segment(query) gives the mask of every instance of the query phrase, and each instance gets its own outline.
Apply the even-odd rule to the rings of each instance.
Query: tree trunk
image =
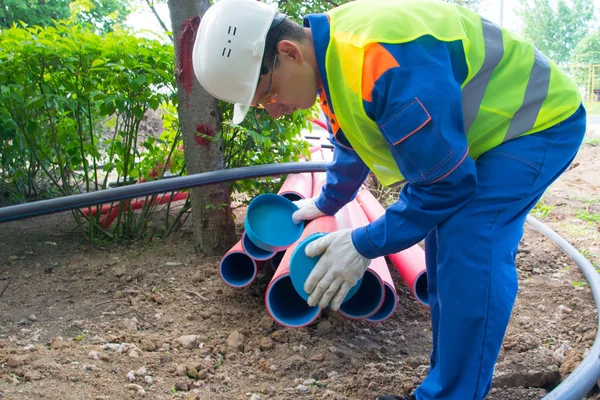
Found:
[[[218,101],[205,91],[194,76],[191,60],[192,51],[199,20],[210,5],[209,0],[168,0],[175,47],[175,65],[178,93],[178,113],[183,135],[187,173],[192,174],[206,172],[225,168],[223,143],[221,139],[207,141],[205,136],[198,136],[196,132],[211,136],[220,130],[221,118],[218,108]],[[221,255],[235,243],[236,237],[227,183],[190,189],[190,194],[197,249],[207,255]]]

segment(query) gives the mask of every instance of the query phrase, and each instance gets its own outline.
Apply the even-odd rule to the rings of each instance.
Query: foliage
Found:
[[[284,13],[298,22],[301,22],[303,17],[308,14],[317,13],[322,13],[336,7],[349,2],[349,0],[311,0],[297,1],[279,0],[277,2],[279,7],[279,11]],[[480,0],[444,0],[444,1],[458,4],[475,10],[479,7]]]
[[[551,5],[550,0],[529,0],[521,2],[521,7],[515,11],[522,20],[523,26],[522,32],[525,38],[529,40],[552,60],[558,63],[566,63],[570,61],[575,46],[588,34],[594,13],[593,0],[571,0],[570,5],[564,0],[558,0],[554,10]]]
[[[175,129],[168,130],[161,138],[141,140],[139,127],[147,108],[157,109],[163,103],[168,116],[174,84],[172,48],[150,40],[136,38],[120,33],[97,35],[87,27],[59,23],[49,27],[13,28],[0,32],[0,41],[3,51],[0,55],[0,112],[3,121],[0,127],[0,189],[14,202],[107,189],[109,177],[123,183],[129,183],[143,178],[150,179],[152,168],[156,168],[158,159],[166,159],[177,147],[180,139]],[[125,201],[118,205],[121,211],[109,237],[132,237],[144,231],[149,214],[137,219]],[[101,214],[95,210],[73,213],[84,230],[94,239],[101,230]],[[182,162],[166,163],[174,172],[182,173]]]
[[[219,105],[223,120],[221,135],[225,145],[225,164],[227,168],[231,168],[280,162],[298,161],[301,156],[309,156],[308,143],[301,137],[300,133],[303,128],[310,129],[311,125],[307,123],[307,118],[312,117],[316,109],[304,110],[299,110],[288,116],[284,116],[276,120],[269,116],[265,110],[251,108],[241,125],[236,125],[230,122],[234,108],[230,103],[220,102]],[[263,192],[276,192],[282,180],[278,178],[267,177],[260,179],[235,182],[230,185],[233,190],[247,193],[251,198]]]
[[[542,200],[540,200],[531,211],[532,215],[538,218],[545,218],[549,216],[555,207],[547,204]]]
[[[581,63],[600,64],[600,29],[598,29],[588,36],[584,37],[577,45],[574,50],[574,62]]]
[[[70,20],[76,23],[88,23],[94,26],[101,32],[110,32],[115,24],[123,22],[130,11],[129,0],[47,0],[43,1],[35,0],[4,0],[0,7],[0,27],[7,28],[20,21],[30,26],[46,26],[53,25],[56,20]]]

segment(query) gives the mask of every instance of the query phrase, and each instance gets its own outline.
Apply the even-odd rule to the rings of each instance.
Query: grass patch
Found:
[[[585,144],[590,145],[594,147],[600,146],[600,137],[594,137],[590,138],[585,138],[583,142]]]
[[[578,211],[575,217],[583,221],[594,222],[600,222],[600,213],[591,213],[587,211]]]
[[[547,204],[542,200],[536,204],[536,205],[530,212],[534,217],[539,218],[545,218],[549,216],[554,208],[555,207]]]

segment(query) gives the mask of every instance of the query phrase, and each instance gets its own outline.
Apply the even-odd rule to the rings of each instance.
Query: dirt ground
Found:
[[[0,399],[126,399],[144,396],[151,399],[374,399],[377,393],[405,393],[415,388],[426,375],[431,344],[428,309],[415,301],[396,273],[392,271],[401,302],[392,318],[381,324],[352,321],[327,311],[314,325],[300,329],[286,329],[274,324],[265,311],[263,295],[271,275],[265,271],[248,289],[234,290],[224,284],[217,273],[218,259],[195,254],[189,225],[168,239],[125,247],[91,247],[74,230],[68,213],[2,224],[0,237]],[[574,369],[593,343],[597,329],[597,315],[589,288],[575,264],[547,239],[527,226],[518,256],[520,292],[497,367],[490,400],[540,399]],[[584,144],[572,168],[552,187],[534,213],[578,248],[595,264],[600,265],[600,146],[595,142]],[[600,399],[596,388],[589,398]]]

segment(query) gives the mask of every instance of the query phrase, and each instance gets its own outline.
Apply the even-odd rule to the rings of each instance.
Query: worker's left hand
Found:
[[[307,279],[303,289],[309,294],[308,305],[312,307],[318,303],[320,307],[325,308],[328,304],[336,312],[349,291],[363,275],[371,260],[364,257],[358,252],[352,242],[351,229],[346,229],[330,233],[314,241],[307,246],[305,252],[310,257],[322,255]]]

